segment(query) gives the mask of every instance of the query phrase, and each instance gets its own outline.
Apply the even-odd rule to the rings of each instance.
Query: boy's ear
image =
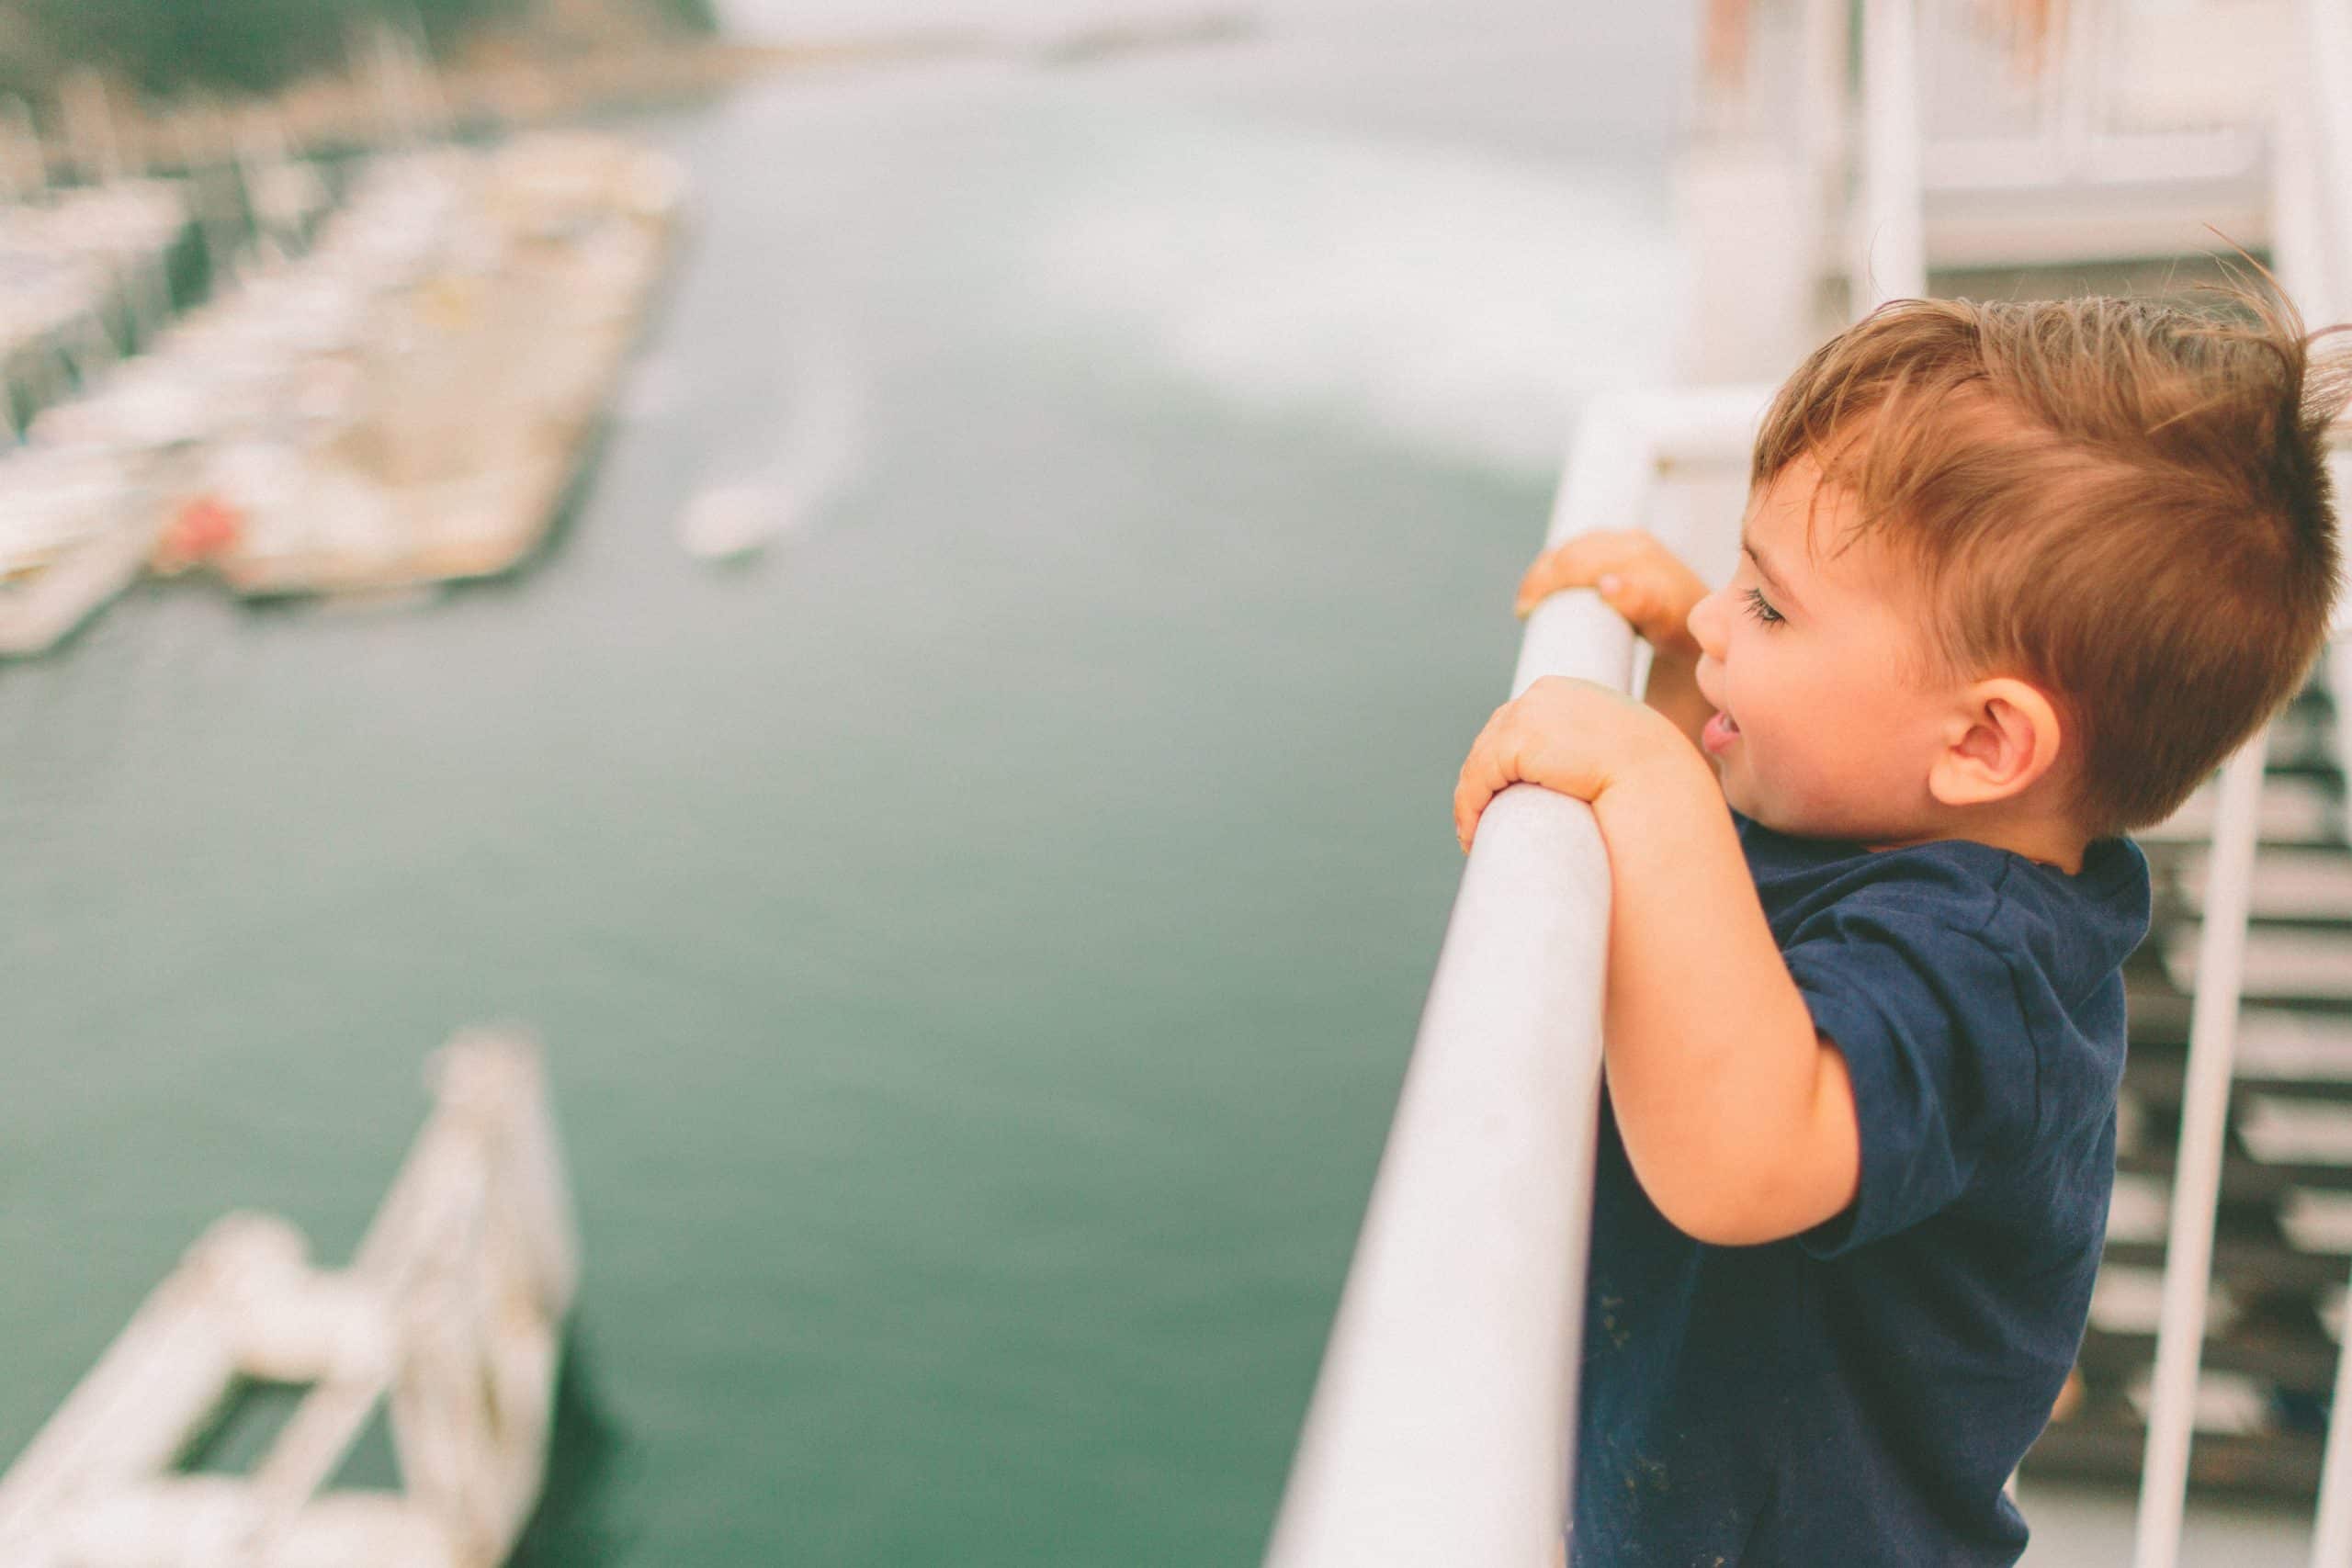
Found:
[[[2037,688],[2022,681],[2001,676],[1974,682],[1962,690],[1944,746],[1930,768],[1928,792],[1940,803],[1951,807],[1988,804],[2018,795],[2044,776],[2058,761],[2064,736],[2053,704]]]

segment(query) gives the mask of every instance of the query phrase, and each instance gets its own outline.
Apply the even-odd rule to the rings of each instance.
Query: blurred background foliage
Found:
[[[716,30],[713,0],[0,0],[0,91],[43,96],[64,70],[88,66],[138,91],[161,96],[197,91],[258,93],[345,62],[350,40],[363,29],[386,23],[425,40],[443,60],[493,51],[565,52],[609,47],[656,33]]]

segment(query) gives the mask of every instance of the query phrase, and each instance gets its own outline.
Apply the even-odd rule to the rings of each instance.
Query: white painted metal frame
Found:
[[[1555,794],[1521,785],[1489,806],[1462,884],[1268,1558],[1278,1568],[1550,1564],[1558,1551],[1567,1513],[1600,1061],[1600,1020],[1611,893],[1607,856],[1589,807]],[[1610,400],[1587,412],[1572,447],[1549,539],[1643,519],[1661,477],[1677,463],[1744,463],[1767,393],[1752,389]],[[1531,616],[1512,690],[1555,672],[1629,687],[1636,662],[1624,624],[1588,594],[1551,599]]]
[[[2301,0],[2299,9],[2303,78],[2292,93],[2282,95],[2278,142],[2277,271],[2312,321],[2324,322],[2338,321],[2352,297],[2346,276],[2352,268],[2352,17],[2336,0]],[[2311,1562],[2317,1568],[2341,1568],[2352,1560],[2352,1355],[2340,1350],[2321,1478]],[[2334,736],[2340,769],[2352,778],[2352,583],[2337,604],[2336,634],[2325,659],[2329,685],[2338,705]],[[2337,465],[2339,510],[2346,504],[2345,465]]]
[[[2163,16],[2117,0],[2081,0],[2043,10],[2038,22],[2001,21],[2007,7],[1982,0],[1863,0],[1859,142],[1841,267],[1849,275],[1856,315],[1885,299],[1924,293],[1925,252],[1951,265],[2007,265],[2169,252],[2196,242],[2210,222],[2246,243],[2264,243],[2262,189],[2268,151],[2267,99],[2239,105],[2127,103],[2119,62],[2127,41],[2164,34]],[[2240,32],[2269,18],[2248,16]],[[2158,55],[2178,55],[2177,40]]]
[[[1995,68],[2017,75],[2032,70],[2030,100],[2018,127],[1951,135],[1930,126],[1926,174],[1931,185],[1997,187],[2023,183],[2153,183],[2249,177],[2259,172],[2265,148],[2260,122],[2177,114],[2169,124],[2130,126],[2119,105],[2117,64],[2134,22],[2132,6],[2114,0],[2072,0],[2042,10],[2038,21],[2012,15],[1996,52],[2008,56]],[[2000,21],[2004,8],[1970,0],[1923,0],[1918,18],[1923,50],[1943,51]],[[2038,71],[2019,62],[2029,53],[2045,57]],[[1960,75],[1981,76],[1985,62],[1979,62]],[[2036,40],[2023,35],[2033,27],[2043,30]],[[1938,76],[1938,89],[1951,78]]]
[[[1862,33],[1862,126],[1860,214],[1849,276],[1856,317],[1890,299],[1922,297],[1927,290],[1921,166],[1922,156],[1914,0],[1865,0]]]
[[[2322,1471],[2311,1561],[2314,1568],[2342,1568],[2352,1562],[2352,1355],[2340,1347]],[[2340,604],[2337,634],[2327,657],[2329,685],[2337,705],[2334,737],[2339,771],[2352,780],[2352,628],[2344,623],[2348,606]],[[2346,833],[2352,837],[2352,808],[2347,809]]]
[[[2171,1568],[2177,1556],[2209,1293],[2214,1221],[2218,1203],[2260,801],[2267,749],[2266,729],[2233,757],[2222,773],[2202,911],[2179,1145],[2175,1163],[2152,1399],[2135,1531],[2133,1568]]]

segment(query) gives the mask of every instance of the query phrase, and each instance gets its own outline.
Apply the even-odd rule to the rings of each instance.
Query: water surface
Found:
[[[1663,115],[1600,131],[1567,90],[1668,73],[1657,39],[1589,39],[1538,6],[1384,9],[1378,28],[1311,6],[1254,44],[1074,74],[987,62],[785,80],[649,128],[692,169],[696,224],[593,484],[548,556],[514,581],[409,606],[243,611],[191,586],[140,590],[57,659],[0,672],[0,852],[14,915],[0,930],[11,1071],[0,1104],[0,1452],[20,1446],[190,1238],[231,1206],[280,1209],[344,1257],[419,1121],[425,1051],[469,1021],[526,1020],[547,1039],[585,1235],[580,1371],[545,1561],[648,1564],[1243,1562],[1264,1540],[1459,869],[1446,804],[1459,754],[1509,674],[1509,584],[1540,535],[1576,389],[1663,370]],[[797,529],[757,561],[718,570],[682,553],[672,526],[693,490],[749,478],[792,487]]]

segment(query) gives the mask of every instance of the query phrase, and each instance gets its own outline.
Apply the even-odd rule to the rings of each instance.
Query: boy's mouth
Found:
[[[1727,712],[1719,710],[1707,720],[1701,736],[1703,749],[1711,754],[1718,754],[1726,750],[1740,734],[1738,724]]]

